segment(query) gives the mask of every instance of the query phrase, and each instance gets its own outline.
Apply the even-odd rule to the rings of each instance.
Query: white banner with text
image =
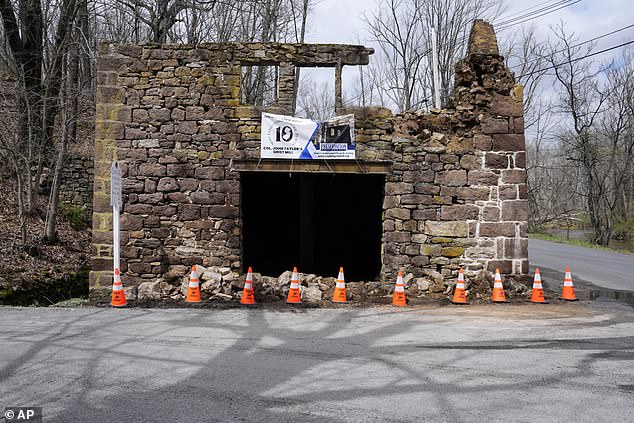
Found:
[[[276,114],[262,113],[261,146],[261,158],[286,159],[355,159],[355,153],[356,145],[354,139],[354,115],[338,116],[322,123],[311,120]]]

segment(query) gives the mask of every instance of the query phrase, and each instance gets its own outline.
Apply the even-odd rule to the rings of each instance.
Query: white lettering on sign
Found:
[[[261,140],[261,158],[290,159],[354,159],[356,147],[354,132],[354,115],[338,116],[327,121],[321,123],[306,119],[302,119],[289,116],[262,113]]]

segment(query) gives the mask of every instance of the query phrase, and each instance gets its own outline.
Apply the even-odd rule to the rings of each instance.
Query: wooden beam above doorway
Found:
[[[281,160],[264,159],[262,160],[235,160],[231,163],[230,170],[241,172],[286,172],[309,173],[341,173],[364,174],[390,174],[392,170],[392,163],[383,161],[381,162],[377,161],[373,162],[366,161],[346,160]]]

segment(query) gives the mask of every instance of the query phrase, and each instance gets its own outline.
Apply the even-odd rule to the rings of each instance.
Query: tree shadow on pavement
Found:
[[[486,337],[465,342],[431,342],[426,333],[430,327],[449,327],[459,323],[449,316],[423,316],[411,310],[388,312],[383,309],[351,309],[270,311],[261,309],[210,310],[171,310],[140,312],[136,310],[112,310],[84,315],[92,324],[75,319],[32,346],[1,373],[2,381],[13,379],[32,363],[56,357],[50,364],[52,373],[59,372],[64,396],[52,394],[38,398],[50,413],[45,421],[128,422],[156,421],[261,422],[309,421],[330,422],[355,421],[412,421],[463,421],[466,405],[459,400],[487,393],[511,391],[536,391],[535,378],[539,378],[539,386],[557,385],[578,377],[591,375],[593,362],[632,357],[634,337],[569,340],[535,339],[519,342],[509,340],[487,341]],[[481,362],[483,353],[528,355],[535,350],[551,353],[565,349],[587,351],[580,364],[529,377],[519,376],[493,362],[488,370]],[[74,360],[76,372],[64,370],[63,359]],[[477,376],[462,377],[468,369]],[[504,409],[511,409],[513,404],[503,404]],[[611,352],[596,352],[608,348]]]

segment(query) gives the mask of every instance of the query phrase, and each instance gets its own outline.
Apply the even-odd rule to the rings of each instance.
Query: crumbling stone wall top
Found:
[[[468,48],[468,55],[490,55],[499,56],[499,49],[493,25],[482,20],[476,19],[473,24],[469,39]]]

